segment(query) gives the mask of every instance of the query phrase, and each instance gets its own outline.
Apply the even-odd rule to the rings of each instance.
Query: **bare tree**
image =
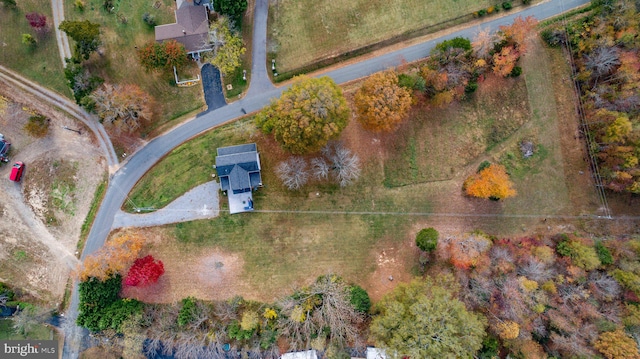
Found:
[[[527,277],[527,278],[538,282],[542,282],[547,280],[551,278],[553,274],[549,268],[542,262],[534,258],[529,258],[523,265],[518,268],[518,274]]]
[[[307,183],[309,175],[307,169],[307,163],[302,157],[294,156],[285,161],[280,163],[276,169],[276,173],[286,187],[290,190],[295,190],[299,189]]]
[[[490,52],[494,47],[496,39],[495,34],[487,29],[480,29],[477,34],[472,43],[472,47],[476,57],[487,60],[491,56]]]
[[[359,178],[361,171],[360,162],[358,156],[354,154],[347,148],[343,147],[341,143],[335,142],[329,144],[322,149],[322,154],[331,162],[331,172],[338,183],[343,188]]]
[[[597,81],[599,77],[611,74],[620,63],[619,54],[617,48],[613,47],[602,46],[597,48],[585,56],[585,67],[592,72]]]
[[[311,160],[311,164],[312,172],[315,178],[318,179],[327,179],[330,170],[330,166],[329,165],[324,158],[320,157],[316,157]]]
[[[30,306],[14,314],[13,318],[13,327],[15,331],[21,334],[25,334],[32,330],[34,326],[43,323],[51,314],[51,312],[45,309]]]
[[[139,128],[143,120],[150,120],[152,115],[151,106],[151,97],[136,85],[115,85],[105,84],[90,96],[95,102],[95,110],[99,117],[104,121],[106,125],[113,125],[119,130],[124,130],[127,132],[131,132]]]
[[[346,343],[357,341],[358,325],[362,323],[364,317],[350,304],[350,294],[347,286],[339,276],[330,274],[319,277],[315,283],[301,291],[294,297],[285,298],[281,303],[282,311],[285,315],[281,316],[278,321],[278,328],[280,333],[289,340],[290,346],[295,349],[305,348],[309,347],[311,337],[319,334],[325,328],[329,328],[329,342],[340,347]]]
[[[589,282],[591,291],[596,298],[609,302],[614,300],[621,294],[622,290],[618,282],[611,276],[604,272],[596,271],[592,271],[589,276]]]

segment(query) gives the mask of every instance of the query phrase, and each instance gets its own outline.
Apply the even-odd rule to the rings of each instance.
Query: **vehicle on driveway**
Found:
[[[0,161],[4,162],[8,162],[9,160],[7,156],[8,153],[11,146],[9,142],[5,140],[3,135],[0,134]]]
[[[18,182],[20,181],[25,167],[23,162],[17,161],[13,166],[9,177],[11,181]]]

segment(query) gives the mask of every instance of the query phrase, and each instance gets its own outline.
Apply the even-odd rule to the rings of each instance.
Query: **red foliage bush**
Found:
[[[145,256],[147,257],[137,259],[129,270],[127,275],[124,280],[124,284],[128,286],[142,286],[155,283],[164,272],[164,267],[162,261],[155,262],[154,258],[150,255]]]
[[[35,12],[31,12],[33,13],[29,13],[25,16],[29,23],[29,25],[37,31],[39,31],[44,30],[46,26],[47,18],[45,15],[39,14]]]

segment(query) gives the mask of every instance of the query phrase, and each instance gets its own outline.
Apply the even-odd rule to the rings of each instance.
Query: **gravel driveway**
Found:
[[[112,228],[131,227],[148,227],[181,222],[217,217],[219,213],[219,206],[218,195],[220,186],[216,181],[212,181],[194,188],[169,204],[164,208],[153,212],[141,214],[132,214],[119,211],[115,216]]]

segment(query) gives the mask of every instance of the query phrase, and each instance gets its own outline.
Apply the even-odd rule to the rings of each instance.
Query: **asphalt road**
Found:
[[[135,154],[129,157],[127,161],[112,177],[104,199],[98,212],[83,251],[81,259],[101,248],[114,223],[114,217],[125,201],[129,192],[135,184],[157,161],[174,148],[184,142],[212,128],[235,120],[243,115],[242,108],[248,113],[260,110],[273,99],[278,97],[285,87],[276,88],[268,82],[266,60],[266,44],[268,0],[256,0],[253,34],[253,61],[250,88],[243,99],[218,109],[201,114],[166,134],[153,140]],[[533,16],[540,20],[551,17],[573,8],[589,3],[589,0],[551,0],[499,18],[490,18],[484,23],[439,37],[432,40],[323,73],[313,74],[317,76],[330,76],[336,83],[344,83],[393,67],[425,57],[436,43],[458,36],[473,38],[480,28],[496,31],[499,26],[510,24],[516,16]],[[77,290],[74,290],[70,307],[77,308],[78,302]],[[68,348],[65,344],[65,357],[77,358],[77,353],[67,352]]]

